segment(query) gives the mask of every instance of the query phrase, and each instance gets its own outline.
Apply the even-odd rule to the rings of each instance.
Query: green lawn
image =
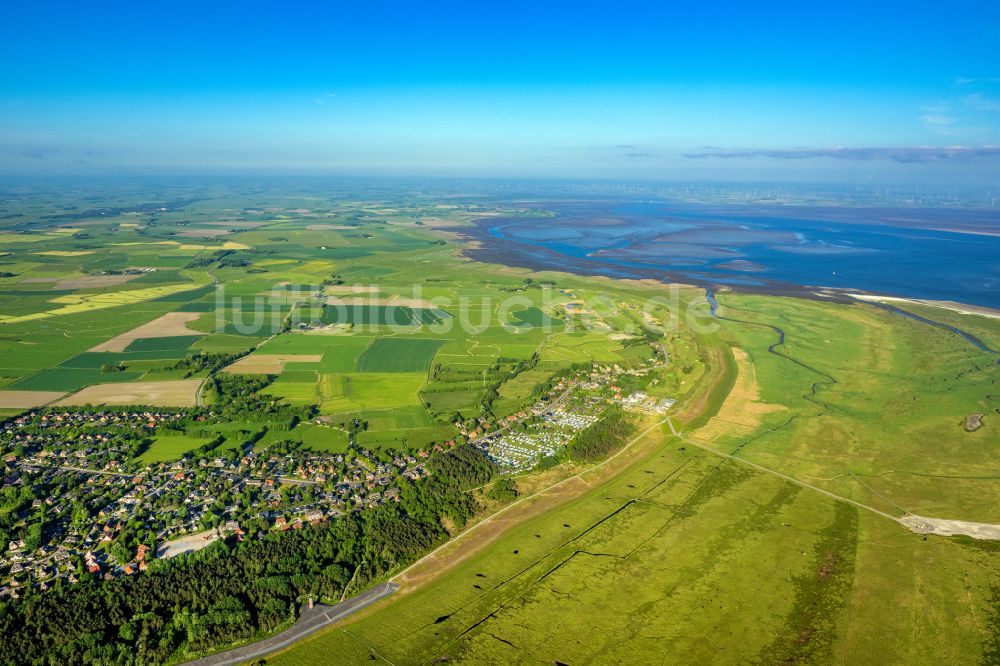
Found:
[[[176,435],[178,436],[159,436],[155,438],[150,446],[137,459],[144,464],[175,460],[180,458],[186,453],[210,442],[210,438]]]

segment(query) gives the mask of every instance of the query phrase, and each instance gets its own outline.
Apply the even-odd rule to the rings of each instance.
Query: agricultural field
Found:
[[[359,357],[357,363],[357,370],[363,372],[411,372],[426,373],[436,352],[444,342],[440,340],[421,338],[380,338]]]
[[[91,385],[59,401],[57,405],[142,405],[172,407],[192,407],[197,404],[199,392],[203,379],[188,379],[187,380],[141,381]]]
[[[197,332],[187,328],[187,324],[199,318],[198,313],[171,312],[93,347],[90,352],[116,352],[173,349],[185,349],[199,338]]]
[[[0,391],[0,409],[15,410],[15,412],[24,409],[38,407],[54,401],[62,397],[66,393],[59,391]]]
[[[541,361],[546,364],[554,366],[561,364],[583,362],[590,360],[601,362],[621,362],[625,360],[621,344],[611,339],[606,334],[579,331],[559,334],[542,350]]]
[[[322,397],[321,410],[330,413],[385,409],[420,404],[418,394],[427,379],[423,374],[415,373],[370,372],[372,373],[349,373],[334,375],[323,375],[320,388]]]

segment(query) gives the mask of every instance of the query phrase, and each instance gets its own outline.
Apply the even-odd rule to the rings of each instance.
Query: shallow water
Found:
[[[485,223],[491,236],[507,245],[503,250],[555,268],[571,268],[575,259],[586,259],[613,276],[632,276],[632,269],[657,269],[698,284],[766,287],[771,282],[853,289],[910,297],[954,301],[1000,308],[1000,234],[1000,215],[1000,211],[923,209],[849,209],[770,206],[704,206],[658,202],[535,203],[531,206],[557,212],[555,219],[494,218]],[[531,252],[533,246],[549,252]]]

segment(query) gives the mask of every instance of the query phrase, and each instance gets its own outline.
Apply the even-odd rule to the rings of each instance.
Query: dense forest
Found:
[[[12,664],[155,664],[267,633],[294,619],[298,609],[311,596],[318,600],[338,599],[345,589],[352,593],[416,558],[447,538],[443,517],[461,527],[476,509],[475,500],[466,491],[491,479],[496,468],[482,453],[470,446],[459,446],[428,461],[432,475],[417,482],[401,484],[401,501],[349,514],[335,520],[290,531],[251,535],[246,541],[223,540],[201,551],[166,560],[153,561],[146,574],[105,581],[92,579],[0,606],[0,663]]]
[[[620,405],[614,404],[603,413],[602,417],[588,428],[579,433],[567,447],[567,452],[572,459],[578,461],[594,461],[602,459],[625,444],[635,428],[634,422]]]

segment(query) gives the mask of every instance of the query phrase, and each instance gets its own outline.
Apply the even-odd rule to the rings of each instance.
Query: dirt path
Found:
[[[1000,540],[1000,525],[969,522],[965,521],[931,518],[914,515],[910,515],[902,518],[900,522],[908,527],[911,531],[922,534],[934,534],[946,536],[963,535],[982,540]]]

